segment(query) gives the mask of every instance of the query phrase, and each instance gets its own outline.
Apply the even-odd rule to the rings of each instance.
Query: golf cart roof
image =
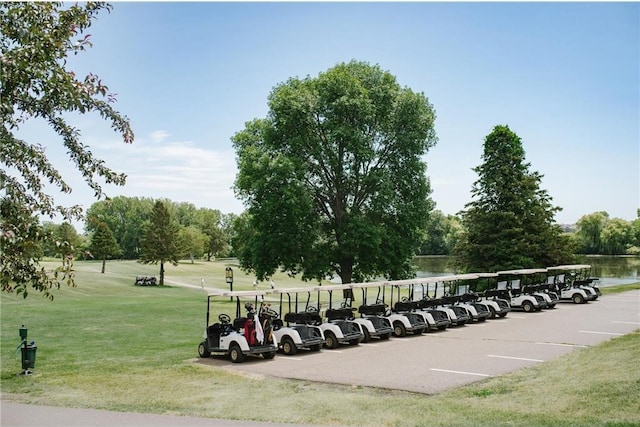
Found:
[[[328,291],[341,290],[350,289],[352,288],[351,284],[336,284],[334,285],[325,285],[323,286],[321,285],[313,287],[314,292],[315,291]]]
[[[549,269],[554,269],[571,270],[586,269],[591,268],[591,265],[581,265],[577,264],[575,265],[564,265],[553,267],[549,267]]]
[[[278,288],[271,291],[270,292],[277,294],[288,294],[297,293],[310,292],[314,291],[314,287],[299,287],[295,288]]]
[[[351,288],[370,288],[386,286],[392,283],[388,281],[380,281],[378,282],[371,282],[353,283],[349,284]]]
[[[498,273],[494,273],[485,272],[481,273],[472,273],[477,276],[479,277],[477,278],[483,278],[498,277],[499,274]]]
[[[543,269],[539,268],[537,269],[522,269],[514,270],[498,271],[497,274],[500,275],[523,275],[539,273],[546,273],[548,269]]]
[[[214,293],[209,295],[229,297],[248,297],[265,296],[267,292],[260,290],[249,290],[247,291],[225,291],[221,293]]]

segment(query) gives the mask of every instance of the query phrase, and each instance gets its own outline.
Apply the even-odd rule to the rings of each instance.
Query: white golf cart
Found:
[[[386,310],[382,316],[389,321],[393,329],[393,335],[399,337],[405,337],[407,333],[418,334],[422,334],[427,326],[424,322],[421,316],[413,315],[410,317],[390,309],[386,302],[386,288],[389,287],[391,289],[393,282],[388,282],[370,282],[356,285],[366,290],[375,289],[377,293],[375,299],[375,304],[379,307],[384,306]],[[390,305],[393,305],[393,300],[391,300]],[[393,293],[390,289],[390,294],[393,295]]]
[[[413,315],[421,316],[423,321],[426,325],[424,332],[431,331],[435,331],[445,329],[451,324],[448,314],[444,311],[432,309],[432,301],[428,301],[422,298],[422,293],[416,298],[415,289],[422,279],[408,279],[393,282],[393,289],[397,291],[398,295],[398,301],[394,305],[395,311],[402,314],[409,313]]]
[[[539,303],[544,300],[541,306],[546,309],[554,308],[559,300],[559,298],[556,292],[549,289],[549,285],[544,282],[547,276],[547,269],[521,269],[519,270],[512,270],[503,272],[503,273],[517,276],[519,280],[519,284],[523,294],[531,295],[535,297]]]
[[[538,297],[523,292],[520,276],[518,270],[497,271],[498,276],[497,287],[498,290],[507,290],[510,298],[510,304],[512,308],[526,312],[540,311],[546,306],[546,302],[544,298],[540,296]]]
[[[359,317],[355,317],[354,321],[360,324],[364,337],[362,342],[368,342],[373,338],[377,338],[382,340],[386,340],[390,338],[393,332],[393,328],[389,319],[384,317],[388,310],[388,306],[382,302],[371,304],[367,302],[367,283],[353,283],[349,285],[354,292],[354,298],[356,293],[359,289],[362,295],[362,303],[358,308]],[[349,305],[353,304],[354,300],[352,299],[348,301]]]
[[[264,298],[265,292],[259,291],[236,291],[234,292],[220,292],[208,294],[207,301],[206,326],[203,340],[198,347],[198,353],[201,358],[207,358],[214,354],[221,354],[228,355],[232,362],[237,363],[245,361],[248,355],[257,356],[261,355],[265,359],[274,359],[278,347],[274,346],[272,333],[273,329],[273,313],[257,308]],[[236,313],[233,322],[228,314],[220,313],[217,317],[218,322],[210,324],[210,311],[212,303],[212,298],[221,300],[231,298],[236,300]],[[241,316],[241,300],[249,301],[243,305],[246,311],[245,316]]]
[[[572,285],[579,287],[583,289],[588,289],[592,294],[595,293],[595,298],[592,299],[595,300],[602,294],[597,284],[600,278],[594,277],[590,277],[591,271],[591,265],[576,265],[575,272],[575,278]]]
[[[458,298],[458,302],[457,305],[464,307],[469,313],[473,322],[485,322],[491,315],[488,305],[478,300],[478,296],[470,290],[470,283],[478,279],[478,276],[473,274],[461,274],[453,276],[453,280],[449,281],[449,294]]]
[[[464,307],[454,304],[459,300],[455,297],[446,295],[447,287],[443,284],[447,281],[452,279],[452,276],[438,276],[421,280],[422,288],[422,299],[431,305],[432,309],[445,311],[450,321],[450,326],[462,326],[469,322],[471,318],[469,313]]]
[[[503,318],[511,311],[510,298],[507,290],[497,290],[497,283],[498,273],[472,273],[478,278],[469,282],[469,290],[478,296],[477,302],[485,304],[490,311],[489,319],[493,319],[497,317]]]
[[[573,284],[574,280],[570,273],[575,270],[576,265],[565,265],[561,266],[547,267],[547,285],[558,294],[560,301],[570,301],[576,304],[582,304],[597,298],[597,293],[593,292],[593,293],[587,288],[580,286],[574,286]]]
[[[356,346],[360,341],[363,335],[359,327],[356,324],[357,330],[347,330],[345,334],[338,323],[324,322],[320,310],[321,303],[319,298],[320,294],[315,287],[302,287],[300,288],[286,288],[274,290],[274,292],[282,293],[288,295],[290,302],[292,297],[295,301],[289,312],[284,319],[292,328],[298,325],[311,325],[316,326],[321,330],[325,347],[331,349],[337,348],[340,343],[348,343]],[[315,304],[311,303],[311,292],[317,293],[318,299]]]
[[[353,294],[352,290],[349,284],[340,284],[336,285],[317,286],[313,289],[318,292],[318,301],[321,301],[321,292],[327,292],[329,296],[328,308],[324,312],[327,328],[324,332],[325,336],[325,343],[330,349],[334,344],[331,342],[344,343],[348,343],[352,345],[357,345],[363,340],[365,336],[360,322],[356,322],[355,315],[356,309],[351,307],[349,302],[352,298]],[[342,294],[342,301],[339,308],[333,308],[333,294],[336,291]],[[335,339],[330,336],[334,333],[328,329],[329,325],[334,325],[339,327],[342,336],[335,334]],[[329,335],[329,339],[327,341],[327,335]]]
[[[282,351],[285,355],[295,355],[300,349],[307,349],[315,352],[321,349],[324,342],[324,337],[319,326],[322,320],[305,312],[299,314],[293,307],[291,299],[293,293],[288,293],[286,289],[274,289],[268,293],[279,295],[279,307],[280,315],[284,312],[285,308],[283,298],[286,293],[288,298],[287,305],[287,312],[284,316],[284,323],[278,328],[273,331],[274,340],[276,344]],[[282,322],[280,317],[273,323]],[[294,293],[296,299],[298,294]],[[297,308],[297,300],[295,305]]]

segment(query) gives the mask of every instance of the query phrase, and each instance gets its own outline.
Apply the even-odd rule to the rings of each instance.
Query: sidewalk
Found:
[[[1,401],[0,406],[0,426],[5,427],[25,427],[29,426],[48,427],[163,427],[187,427],[198,426],[221,427],[312,427],[300,425],[268,423],[245,421],[222,420],[207,418],[116,412],[102,410],[67,408],[20,404]]]

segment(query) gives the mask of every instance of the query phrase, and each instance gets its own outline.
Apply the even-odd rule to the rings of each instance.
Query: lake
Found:
[[[638,271],[640,268],[640,257],[634,256],[578,256],[576,263],[581,264],[588,264],[592,266],[591,276],[600,278],[599,286],[608,286],[632,283],[640,281],[638,277]],[[417,277],[427,277],[449,275],[456,273],[454,263],[456,258],[449,256],[422,256],[414,258],[413,263],[417,270]]]

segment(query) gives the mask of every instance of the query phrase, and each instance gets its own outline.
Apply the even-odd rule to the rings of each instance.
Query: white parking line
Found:
[[[380,345],[378,344],[364,343],[360,343],[359,346],[372,347],[376,347]]]
[[[596,334],[619,336],[621,336],[625,334],[619,333],[606,332],[596,331],[585,331],[581,330],[577,332],[583,333]]]
[[[629,324],[640,325],[640,322],[622,321],[613,321],[610,323],[623,324]]]
[[[487,377],[492,377],[492,375],[479,373],[468,372],[449,370],[439,369],[435,368],[431,368],[430,370],[435,371],[449,373],[454,373],[458,374],[469,375]]]
[[[540,362],[544,362],[544,360],[527,358],[513,357],[509,356],[493,355],[486,355],[489,357],[497,358],[501,358],[508,359],[525,361]]]
[[[526,319],[526,317],[522,316],[515,316],[509,315],[508,318],[511,319]]]
[[[583,348],[587,348],[589,347],[585,345],[567,344],[558,343],[542,342],[537,342],[534,344],[547,345],[559,346],[574,347]]]
[[[288,360],[301,361],[304,359],[300,358],[286,356],[284,357],[278,357],[278,360]]]

